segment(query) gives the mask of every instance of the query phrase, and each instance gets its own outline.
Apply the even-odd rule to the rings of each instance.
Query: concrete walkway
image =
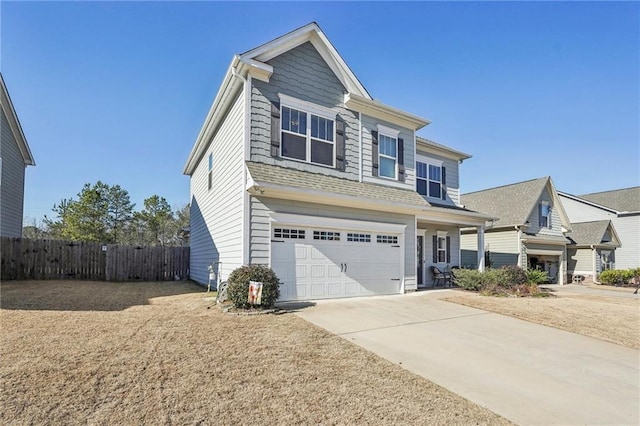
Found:
[[[640,421],[640,352],[636,350],[544,326],[439,300],[449,290],[402,295],[326,301],[296,311],[299,316],[438,384],[518,424],[611,424],[638,425]]]

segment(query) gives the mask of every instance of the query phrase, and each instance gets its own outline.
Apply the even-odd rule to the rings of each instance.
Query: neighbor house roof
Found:
[[[17,143],[25,164],[35,166],[35,161],[28,144],[12,102],[5,84],[2,74],[0,72],[0,84],[1,108],[7,118],[9,126],[13,135],[13,136]]]
[[[616,210],[619,212],[640,212],[640,186],[628,188],[581,195],[578,197]]]
[[[597,245],[601,246],[604,245],[614,247],[618,247],[620,246],[617,234],[610,220],[601,220],[599,221],[572,223],[572,232],[568,233],[567,237],[572,245],[584,246]],[[610,241],[604,241],[605,234],[608,230],[611,238]]]
[[[540,178],[469,193],[461,195],[461,202],[466,208],[499,218],[493,223],[492,228],[525,225],[533,210],[537,207],[538,201],[546,187],[553,200],[565,228],[570,229],[570,224],[550,177]]]
[[[472,156],[463,152],[456,150],[434,141],[420,136],[416,136],[417,148],[425,147],[429,150],[460,161],[471,158]]]

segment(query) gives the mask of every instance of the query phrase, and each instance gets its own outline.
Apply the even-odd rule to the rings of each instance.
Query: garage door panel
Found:
[[[340,233],[340,240],[313,240],[314,228],[300,228],[305,230],[307,239],[298,238],[272,243],[272,267],[282,282],[280,300],[297,300],[348,297],[381,294],[392,294],[401,292],[400,284],[402,259],[399,245],[376,242],[376,233],[369,233],[369,241],[347,241],[347,230],[326,232],[333,234]]]

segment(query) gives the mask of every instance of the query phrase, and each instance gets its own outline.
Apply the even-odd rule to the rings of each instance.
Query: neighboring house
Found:
[[[571,230],[571,226],[550,176],[462,195],[462,204],[466,207],[499,218],[487,227],[484,240],[485,261],[487,265],[495,268],[507,265],[518,265],[524,269],[538,268],[547,272],[553,282],[561,284],[566,283],[567,266],[566,239],[565,234]],[[475,229],[462,231],[462,266],[475,267],[478,256]]]
[[[615,269],[640,268],[640,186],[632,188],[622,189],[589,194],[577,196],[562,192],[559,192],[563,205],[572,223],[587,222],[599,220],[610,220],[619,236],[620,247],[615,250]]]
[[[488,216],[459,207],[459,163],[470,156],[416,136],[416,131],[430,123],[426,120],[373,99],[315,22],[233,58],[183,171],[190,176],[191,208],[191,278],[204,285],[208,279],[207,266],[218,261],[223,278],[242,264],[269,264],[282,280],[281,300],[298,300],[401,293],[433,285],[428,269],[433,263],[442,268],[459,265],[459,232],[462,227],[477,227],[481,236]]]
[[[567,234],[569,242],[567,248],[568,270],[573,275],[581,275],[595,279],[601,271],[615,268],[616,249],[620,247],[619,238],[610,220],[600,220],[591,222],[571,223],[572,231]]]
[[[0,148],[0,236],[9,237],[22,237],[25,171],[26,166],[35,165],[35,161],[28,145],[15,110],[12,103],[3,78],[0,73],[0,90],[2,115],[1,119]]]

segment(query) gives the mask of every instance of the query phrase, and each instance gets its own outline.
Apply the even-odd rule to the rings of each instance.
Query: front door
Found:
[[[423,286],[424,282],[423,281],[423,267],[424,261],[423,263],[424,243],[424,236],[417,236],[417,282],[418,286]]]

